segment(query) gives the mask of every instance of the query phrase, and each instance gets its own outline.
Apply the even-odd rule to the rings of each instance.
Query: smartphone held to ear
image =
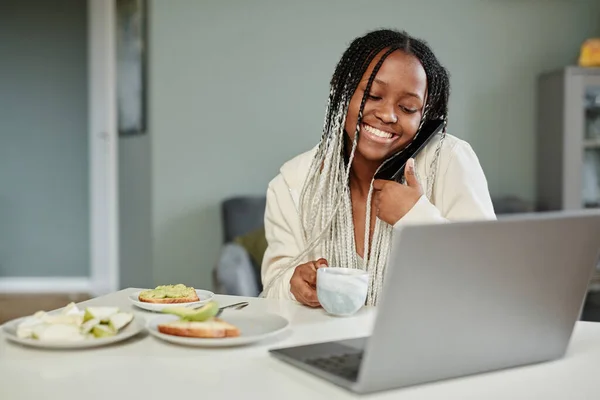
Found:
[[[444,125],[444,121],[440,119],[426,121],[423,125],[420,131],[409,145],[405,149],[393,156],[385,162],[375,176],[375,179],[381,179],[401,182],[407,162],[410,158],[414,158],[427,144],[434,137],[441,131]]]

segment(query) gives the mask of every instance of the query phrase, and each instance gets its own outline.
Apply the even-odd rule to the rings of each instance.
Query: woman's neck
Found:
[[[363,158],[357,153],[355,153],[350,172],[350,188],[358,191],[358,192],[362,198],[366,199],[370,190],[371,182],[376,172],[380,165],[380,163],[370,161]]]

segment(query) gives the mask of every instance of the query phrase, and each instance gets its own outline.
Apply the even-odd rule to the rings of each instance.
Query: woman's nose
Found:
[[[387,104],[383,104],[377,109],[376,116],[383,122],[389,124],[393,124],[398,122],[398,118],[395,111],[395,106]]]

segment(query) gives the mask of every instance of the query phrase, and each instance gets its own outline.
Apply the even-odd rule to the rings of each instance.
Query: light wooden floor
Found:
[[[90,299],[90,296],[86,294],[0,294],[0,324],[12,319],[33,314],[37,311],[42,310],[47,311],[60,308],[65,306],[71,302],[80,302]]]

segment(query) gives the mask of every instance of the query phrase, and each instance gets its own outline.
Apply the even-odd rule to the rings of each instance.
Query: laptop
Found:
[[[273,356],[353,392],[363,394],[433,382],[557,359],[565,354],[575,323],[579,320],[590,280],[598,263],[600,244],[600,210],[515,214],[492,221],[457,222],[403,227],[395,232],[383,287],[371,335],[363,338],[274,349],[269,351]]]

